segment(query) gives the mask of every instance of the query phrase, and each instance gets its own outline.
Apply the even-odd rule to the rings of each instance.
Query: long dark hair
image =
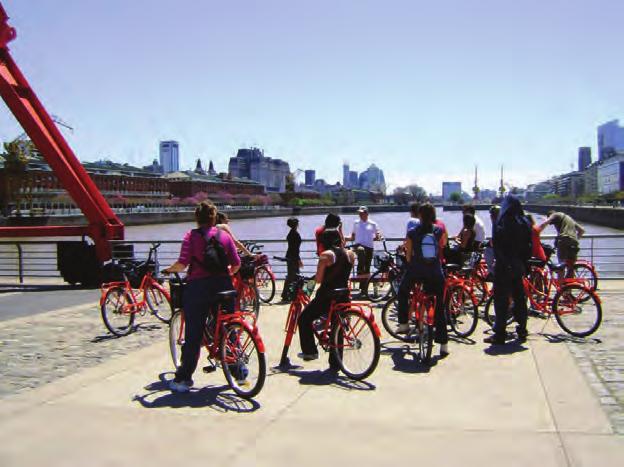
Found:
[[[420,218],[422,226],[429,230],[433,225],[436,219],[435,211],[435,207],[431,203],[427,202],[420,206],[419,211]]]

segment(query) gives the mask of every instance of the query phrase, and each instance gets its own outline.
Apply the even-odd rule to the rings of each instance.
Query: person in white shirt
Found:
[[[350,240],[355,242],[356,248],[356,253],[358,258],[357,271],[358,276],[367,275],[370,273],[370,267],[372,260],[374,249],[374,241],[382,238],[377,225],[374,221],[369,220],[368,209],[366,206],[361,206],[358,210],[360,219],[354,223],[353,229]],[[364,292],[366,281],[360,278],[360,290]]]
[[[407,223],[406,228],[406,235],[411,230],[415,228],[420,224],[420,220],[418,216],[419,209],[421,204],[414,202],[410,204],[410,218]]]
[[[483,221],[476,215],[475,207],[471,205],[466,205],[463,210],[464,214],[469,214],[473,215],[475,219],[475,223],[474,227],[475,235],[474,241],[479,242],[477,243],[481,244],[486,241],[485,228]]]

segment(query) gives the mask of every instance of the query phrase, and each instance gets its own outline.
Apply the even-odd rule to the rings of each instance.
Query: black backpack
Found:
[[[511,243],[515,252],[516,257],[526,264],[532,256],[532,228],[529,219],[523,215],[514,216],[510,231],[511,235]]]
[[[228,261],[226,253],[224,248],[220,241],[220,232],[219,228],[214,236],[204,236],[201,229],[195,229],[204,239],[206,243],[202,260],[199,262],[204,270],[212,274],[222,274],[227,272]]]

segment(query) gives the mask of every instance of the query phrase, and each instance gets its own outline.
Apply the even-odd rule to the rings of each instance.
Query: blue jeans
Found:
[[[204,330],[209,313],[216,314],[218,306],[217,293],[233,289],[232,282],[230,276],[215,276],[211,277],[193,280],[185,286],[183,298],[183,306],[185,322],[185,340],[182,347],[181,364],[176,373],[176,380],[190,380],[197,366]],[[234,311],[234,301],[230,300],[223,305],[225,310]]]

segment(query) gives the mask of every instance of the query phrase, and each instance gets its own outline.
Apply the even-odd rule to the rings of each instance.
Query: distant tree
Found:
[[[2,155],[4,159],[4,181],[1,193],[2,197],[1,201],[3,210],[7,209],[11,202],[15,204],[18,215],[24,194],[27,196],[31,195],[32,186],[29,187],[27,169],[28,164],[31,154],[36,151],[33,143],[27,140],[16,139],[12,141],[4,144],[4,151]]]
[[[458,204],[463,204],[463,198],[461,193],[459,192],[454,192],[450,194],[449,199],[452,202]]]
[[[407,189],[411,196],[411,200],[416,202],[423,203],[427,200],[427,193],[423,188],[416,184],[407,185]]]

